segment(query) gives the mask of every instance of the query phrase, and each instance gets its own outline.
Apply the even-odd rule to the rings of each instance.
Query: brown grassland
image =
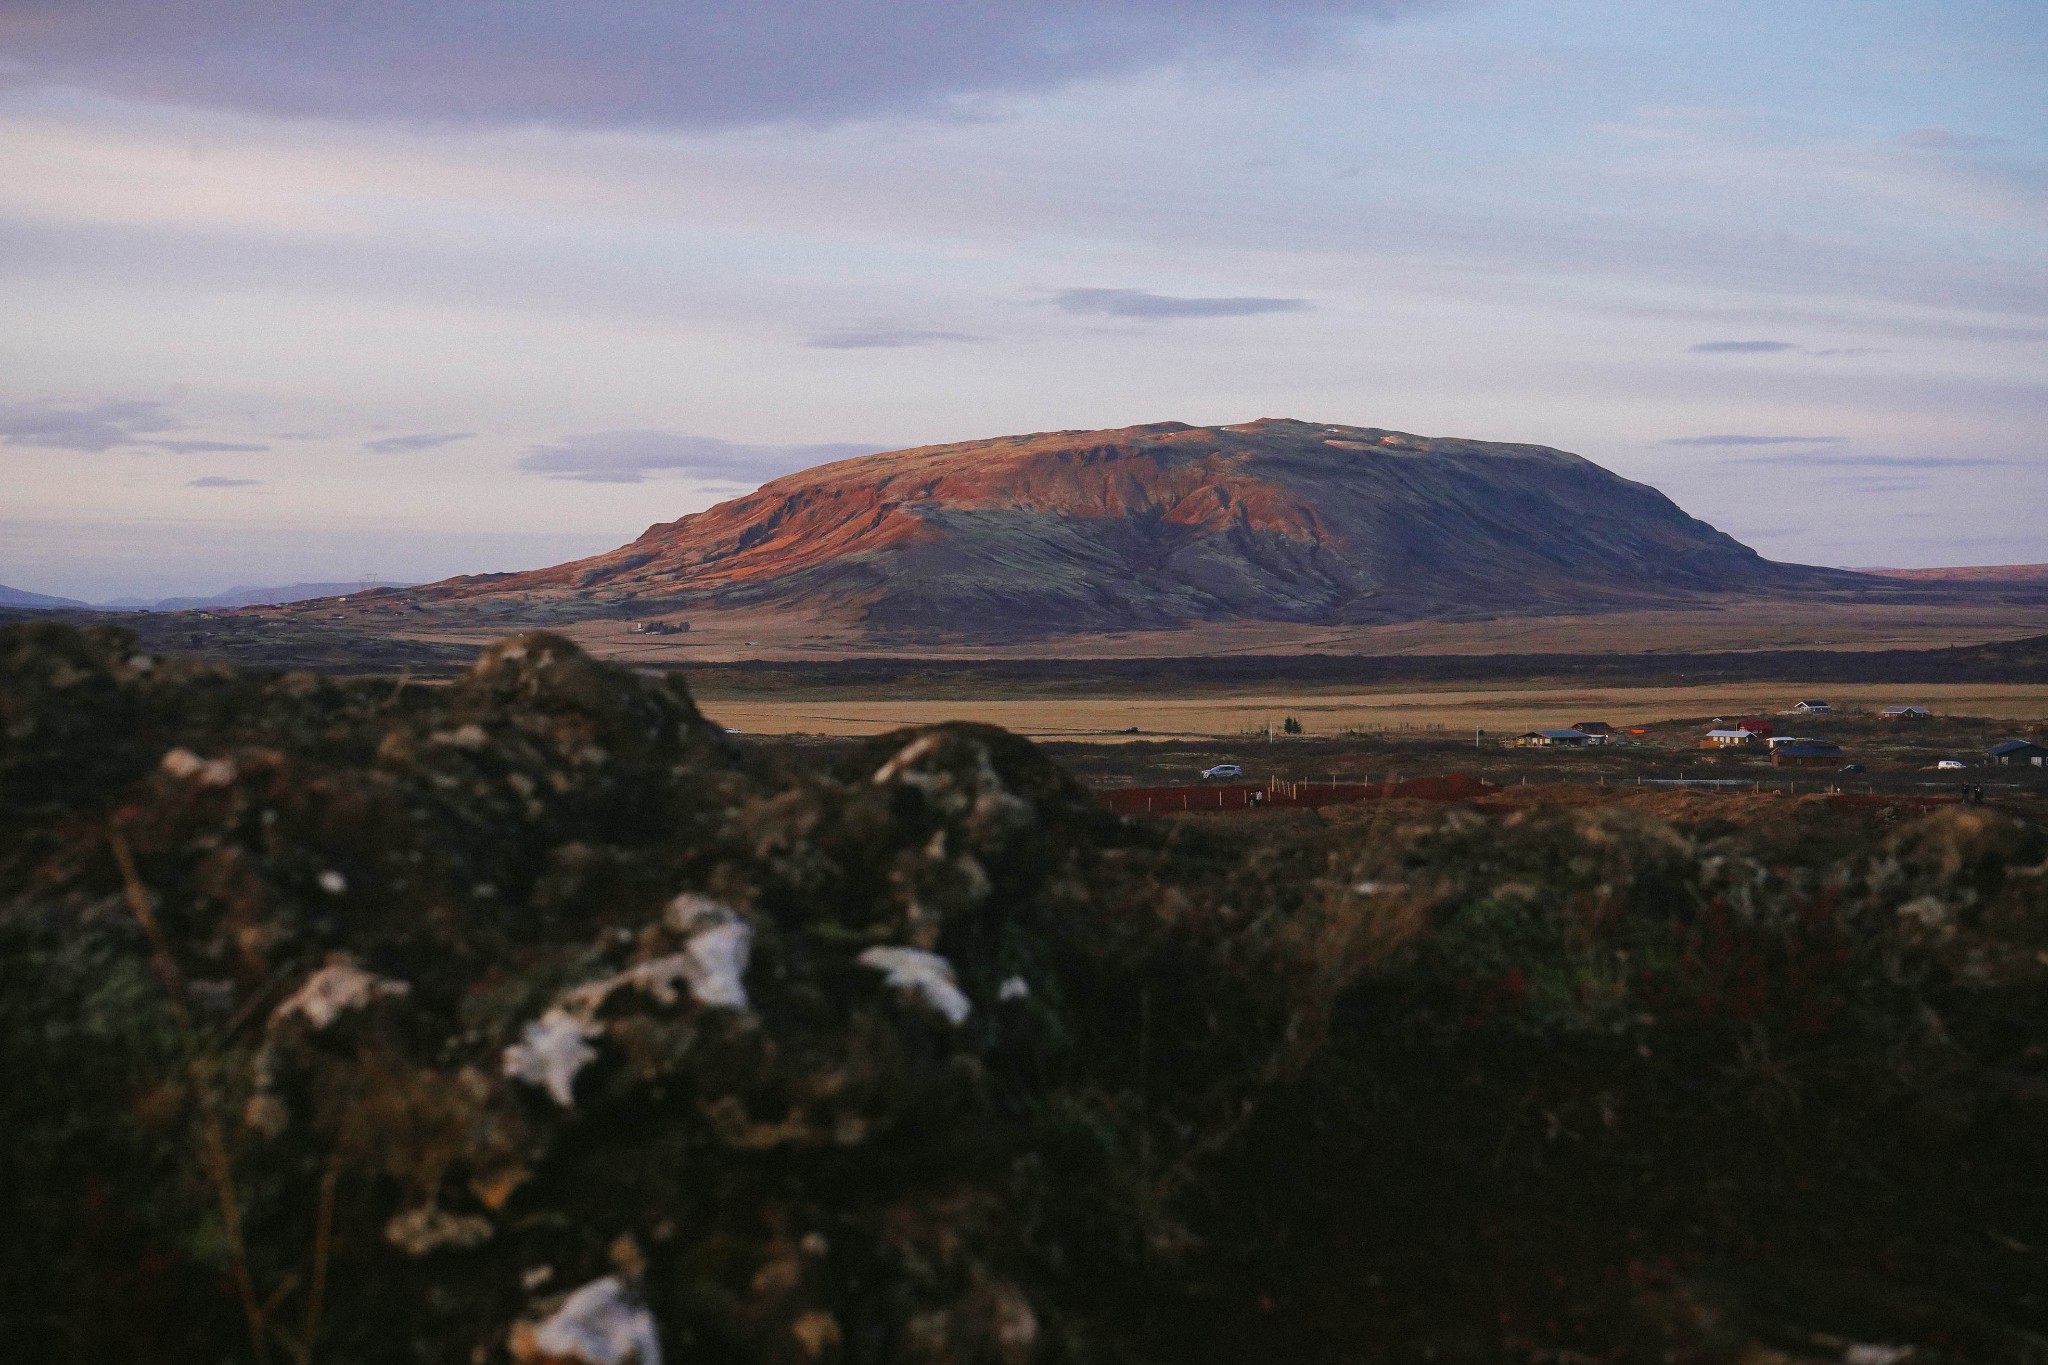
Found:
[[[850,736],[952,720],[993,724],[1033,738],[1092,738],[1115,743],[1142,737],[1242,736],[1295,716],[1309,733],[1328,736],[1350,731],[1439,729],[1469,736],[1478,728],[1495,737],[1592,718],[1628,727],[1687,717],[1767,715],[1783,710],[1802,693],[1774,683],[1671,687],[1557,687],[1536,683],[1521,686],[1321,690],[1300,689],[1091,697],[895,697],[884,699],[783,700],[702,687],[699,695],[709,716],[746,733]],[[1836,707],[1874,709],[1904,701],[1948,712],[2027,723],[2048,715],[2048,684],[1935,684],[1910,687],[1874,685],[1822,687]]]

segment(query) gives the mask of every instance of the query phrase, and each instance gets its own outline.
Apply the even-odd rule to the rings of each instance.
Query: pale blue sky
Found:
[[[988,3],[865,0],[497,5],[487,28],[456,0],[267,7],[252,0],[0,0],[0,584],[87,598],[213,591],[233,583],[416,577],[534,565],[605,548],[807,460],[887,447],[1045,429],[1284,416],[1567,447],[1650,484],[1773,557],[1849,565],[2048,561],[2048,19],[2039,3],[1611,3],[1607,0]]]

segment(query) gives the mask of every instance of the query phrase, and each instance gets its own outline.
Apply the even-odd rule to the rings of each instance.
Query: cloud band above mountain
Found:
[[[147,400],[111,400],[81,405],[22,403],[0,405],[0,444],[95,453],[140,444],[157,434],[179,429],[180,425],[163,402]]]
[[[531,446],[519,465],[522,470],[558,479],[602,483],[640,483],[651,473],[672,473],[721,482],[757,484],[780,475],[824,463],[883,451],[886,447],[864,444],[742,445],[720,439],[658,430],[621,430],[565,436],[556,442]]]
[[[1238,317],[1272,313],[1305,311],[1309,305],[1304,299],[1254,296],[1206,297],[1177,297],[1131,288],[1071,288],[1056,294],[1051,303],[1063,312],[1152,320],[1196,318]]]

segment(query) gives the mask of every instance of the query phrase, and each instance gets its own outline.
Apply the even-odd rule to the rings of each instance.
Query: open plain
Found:
[[[1557,687],[1534,683],[1522,686],[1353,690],[1276,689],[1230,693],[1169,692],[1090,697],[900,696],[862,700],[851,698],[779,699],[705,687],[698,690],[703,707],[718,722],[752,733],[864,736],[907,726],[962,720],[997,725],[1034,738],[1094,738],[1108,743],[1139,738],[1261,735],[1293,716],[1312,735],[1381,731],[1441,731],[1469,738],[1479,729],[1498,740],[1520,731],[1600,718],[1613,725],[1643,725],[1681,717],[1767,715],[1787,708],[1803,691],[1766,683],[1677,687]],[[1823,689],[1837,707],[1875,709],[1898,703],[1924,704],[1941,711],[2026,722],[2048,717],[2048,683],[2031,685],[1957,684],[1902,688],[1877,684]]]

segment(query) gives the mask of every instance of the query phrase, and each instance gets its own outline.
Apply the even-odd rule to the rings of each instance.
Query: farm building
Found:
[[[1774,751],[1780,747],[1788,744],[1799,745],[1823,744],[1827,742],[1816,738],[1791,735],[1774,735],[1766,738],[1765,743]]]
[[[1712,749],[1746,747],[1755,743],[1757,736],[1745,729],[1716,729],[1708,732],[1699,744],[1701,748]]]
[[[1745,719],[1736,724],[1735,729],[1741,730],[1760,738],[1768,738],[1773,732],[1773,727],[1766,721],[1759,719]]]
[[[1845,759],[1845,753],[1839,746],[1808,741],[1775,746],[1771,754],[1772,765],[1784,767],[1812,767],[1831,768],[1839,766]]]
[[[1909,721],[1930,719],[1933,714],[1929,708],[1916,705],[1894,705],[1883,708],[1879,713],[1880,719],[1891,721]]]
[[[1516,747],[1533,747],[1582,746],[1593,742],[1594,736],[1577,729],[1545,729],[1528,732],[1509,742]]]
[[[1585,721],[1574,723],[1572,728],[1590,736],[1601,737],[1611,736],[1614,732],[1614,728],[1605,721]]]
[[[1832,710],[1830,703],[1824,700],[1801,700],[1795,702],[1790,709],[1792,713],[1801,714],[1828,714]]]
[[[2027,740],[2015,739],[2002,742],[1991,747],[1989,751],[1992,762],[2001,766],[2027,766],[2048,767],[2048,748]]]

